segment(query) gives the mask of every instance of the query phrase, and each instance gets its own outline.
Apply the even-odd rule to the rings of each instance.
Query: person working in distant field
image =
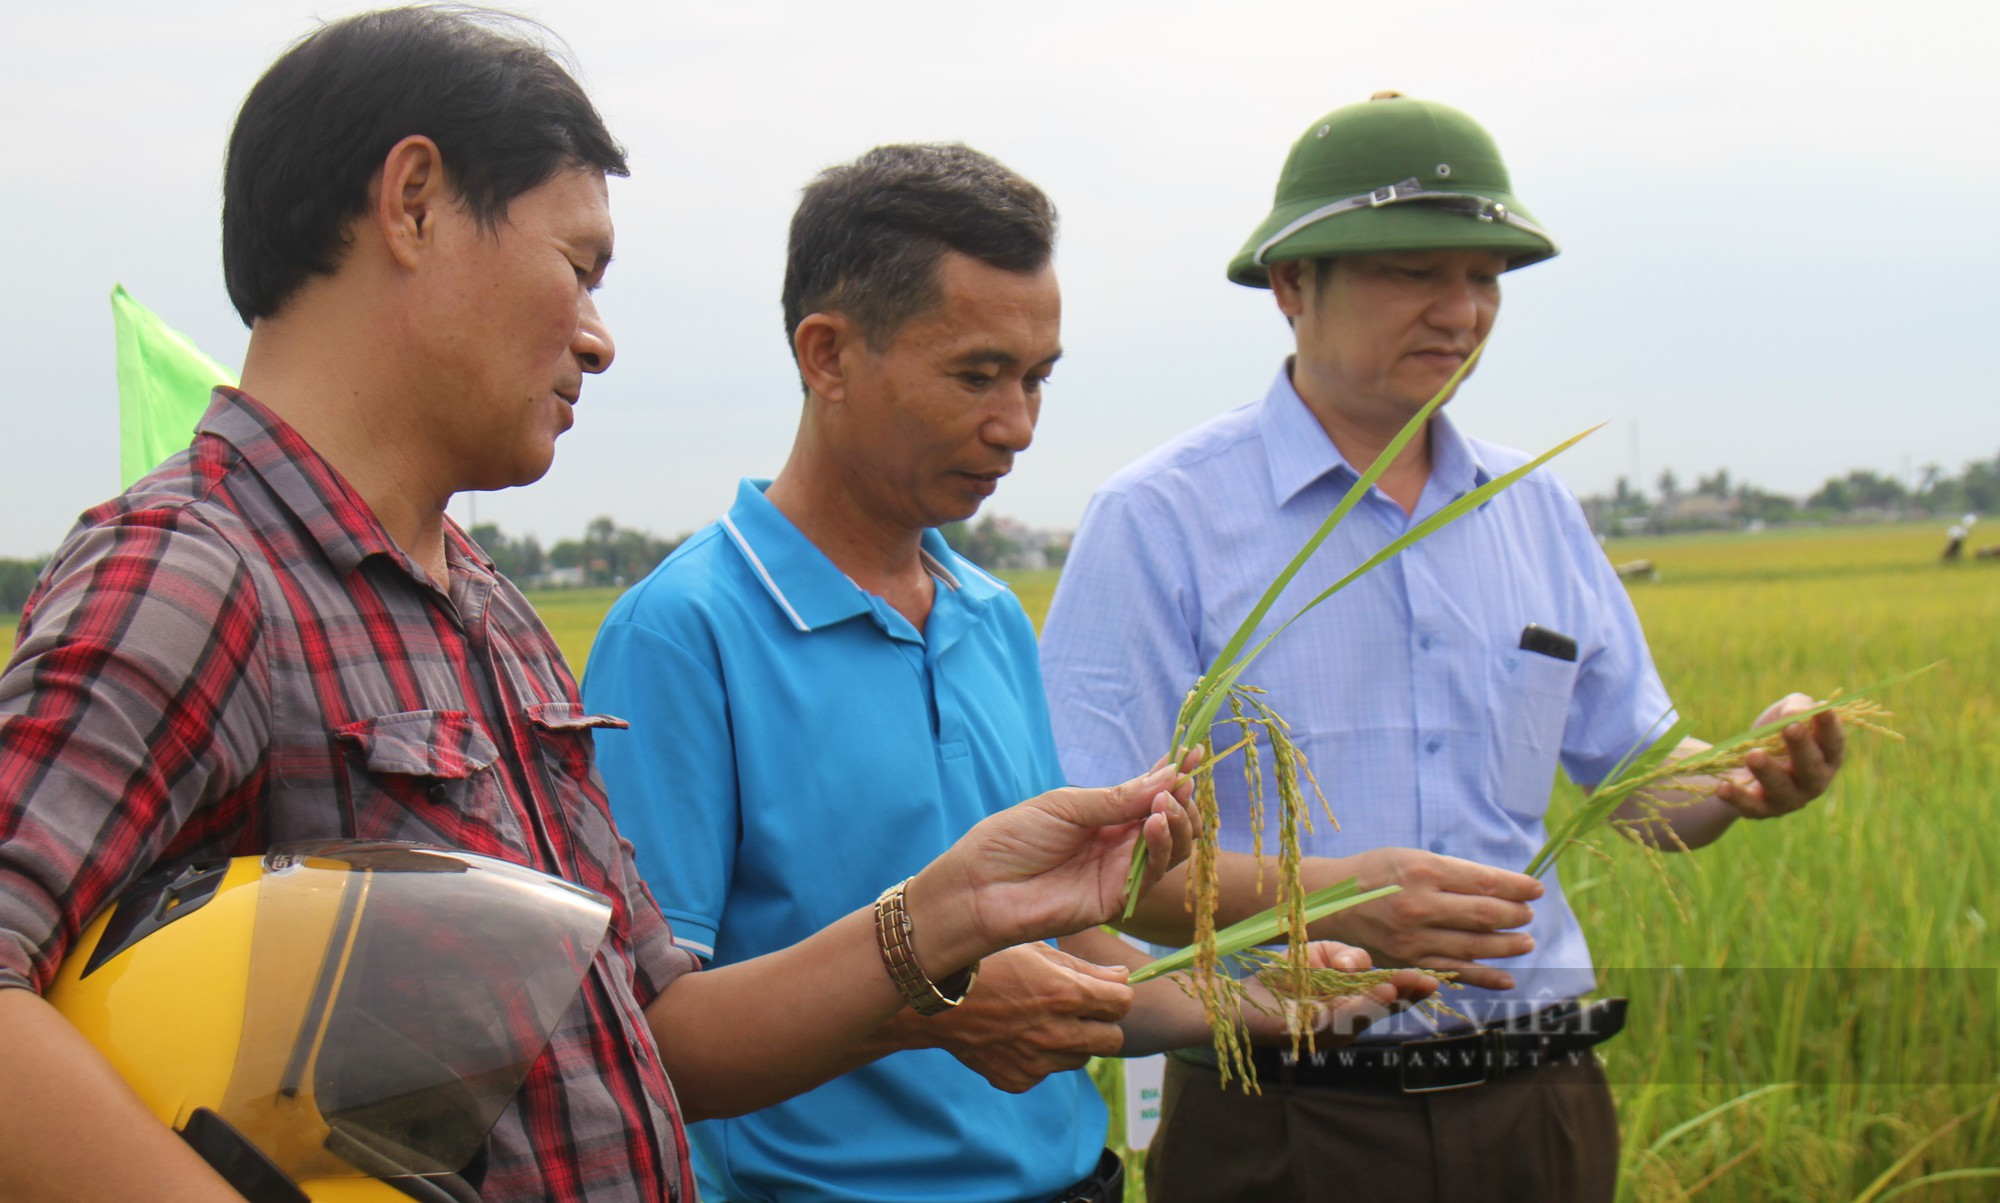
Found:
[[[592,298],[613,252],[605,176],[624,173],[624,156],[577,83],[534,39],[499,15],[453,7],[382,10],[327,25],[286,52],[249,93],[231,136],[224,183],[223,260],[230,297],[252,330],[241,390],[219,389],[189,449],[83,520],[55,555],[24,614],[0,693],[0,1200],[241,1201],[242,1196],[142,1103],[103,1056],[41,997],[86,921],[141,873],[322,838],[409,841],[473,851],[560,876],[609,899],[612,923],[578,995],[452,1197],[563,1203],[653,1203],[694,1198],[681,1117],[738,1113],[820,1082],[908,1001],[1003,947],[1101,921],[1117,910],[1134,841],[1169,861],[1185,855],[1192,830],[1166,769],[1118,788],[1047,793],[895,867],[908,883],[813,928],[787,925],[802,942],[752,962],[706,973],[673,938],[613,825],[592,759],[591,732],[614,721],[585,714],[557,647],[523,598],[444,514],[454,492],[531,483],[547,470],[587,377],[611,366],[614,346]],[[225,1171],[256,1173],[255,1157],[219,1158]],[[874,782],[847,778],[849,795],[866,798]]]
[[[1617,1161],[1616,1117],[1600,1068],[1581,1050],[1616,1028],[1608,1014],[1570,1018],[1566,1005],[1595,986],[1584,939],[1555,874],[1542,883],[1518,873],[1547,836],[1543,820],[1557,763],[1586,785],[1665,729],[1670,707],[1631,606],[1568,490],[1541,470],[1366,577],[1286,633],[1252,671],[1326,786],[1342,826],[1308,838],[1305,885],[1400,883],[1403,892],[1336,917],[1315,931],[1366,947],[1383,963],[1453,969],[1473,988],[1449,1000],[1483,1027],[1520,1023],[1540,1033],[1459,1035],[1416,1070],[1396,1042],[1431,1034],[1405,1017],[1373,1028],[1342,1061],[1292,1066],[1266,1055],[1261,1097],[1222,1091],[1198,1054],[1172,1060],[1147,1182],[1155,1200],[1327,1199],[1367,1182],[1419,1199],[1610,1200]],[[1205,423],[1114,475],[1092,498],[1057,588],[1041,643],[1060,753],[1072,779],[1112,778],[1156,756],[1185,690],[1354,480],[1491,332],[1504,272],[1554,256],[1556,244],[1516,201],[1492,139],[1460,111],[1389,94],[1327,114],[1298,140],[1281,174],[1275,207],[1228,269],[1232,281],[1271,290],[1296,344],[1262,400]],[[1290,596],[1309,598],[1404,530],[1527,457],[1468,437],[1439,412],[1302,572]],[[1790,813],[1824,790],[1843,757],[1838,720],[1828,714],[1786,730],[1787,758],[1753,756],[1751,773],[1674,812],[1666,846],[1708,844],[1738,818]],[[1134,929],[1176,943],[1188,934],[1175,874],[1148,896]],[[1225,864],[1221,923],[1269,905],[1248,855]],[[1219,773],[1224,848],[1251,851],[1242,774]],[[1500,1057],[1544,1052],[1556,1062],[1510,1074]],[[1806,703],[1795,694],[1764,712],[1770,722]]]
[[[1947,542],[1940,556],[1941,560],[1948,563],[1954,563],[1962,559],[1964,548],[1972,527],[1976,521],[1976,515],[1967,513],[1962,520],[1949,526],[1947,530]]]
[[[785,322],[806,395],[794,446],[774,482],[743,481],[727,516],[696,534],[614,606],[592,647],[585,702],[628,718],[632,728],[599,741],[615,812],[681,941],[723,967],[783,945],[870,900],[882,883],[926,862],[991,811],[1061,783],[1030,622],[1007,587],[949,549],[933,527],[971,517],[1029,444],[1060,344],[1053,208],[1038,188],[985,155],[961,146],[883,146],[812,181],[793,219],[784,291]],[[693,1129],[705,1196],[722,1200],[1120,1200],[1120,1165],[1103,1146],[1106,1112],[1082,1066],[1086,1058],[1209,1040],[1200,1010],[1168,980],[1128,988],[1123,967],[1146,958],[1095,928],[1065,939],[1066,953],[1034,943],[985,960],[978,978],[948,984],[966,1005],[928,1018],[905,1012],[878,1032],[851,1073],[775,1108]],[[1408,973],[1395,984],[1408,997],[1428,992],[1430,978]],[[1351,950],[1320,949],[1344,966],[1362,963]]]

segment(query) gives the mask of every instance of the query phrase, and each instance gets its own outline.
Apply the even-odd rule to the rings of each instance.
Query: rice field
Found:
[[[580,682],[588,655],[598,629],[610,607],[622,590],[615,588],[540,591],[530,595],[531,602],[563,651],[576,677]]]
[[[1633,1026],[1607,1049],[1623,1116],[1626,1197],[1636,1200],[1970,1200],[2000,1197],[2000,888],[2000,564],[1939,565],[1940,534],[1928,524],[1915,528],[1857,528],[1615,544],[1615,559],[1652,558],[1660,577],[1631,587],[1663,676],[1683,713],[1717,736],[1746,727],[1761,707],[1792,687],[1816,694],[1867,684],[1940,659],[1944,665],[1881,696],[1906,744],[1859,736],[1838,786],[1810,811],[1776,822],[1740,823],[1719,846],[1656,864],[1622,846],[1566,864],[1566,878],[1609,990],[1634,997]]]

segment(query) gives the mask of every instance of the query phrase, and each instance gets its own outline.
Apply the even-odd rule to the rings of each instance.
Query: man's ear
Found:
[[[843,404],[846,398],[851,353],[865,349],[865,339],[852,320],[842,313],[815,312],[803,318],[793,333],[793,346],[802,380],[809,392],[832,404]]]
[[[1309,260],[1294,259],[1282,261],[1269,267],[1268,274],[1273,296],[1282,313],[1289,319],[1296,320],[1304,311],[1304,272],[1312,265]]]
[[[438,148],[430,138],[414,134],[396,143],[386,155],[373,198],[373,221],[391,255],[405,268],[415,267],[422,252],[435,244],[437,216],[452,199]]]

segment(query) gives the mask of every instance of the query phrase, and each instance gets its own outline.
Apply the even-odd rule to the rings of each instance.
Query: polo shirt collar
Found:
[[[1345,486],[1358,479],[1361,470],[1350,465],[1296,391],[1289,377],[1289,359],[1278,371],[1256,418],[1265,448],[1274,502],[1280,509],[1308,487],[1331,474]],[[1444,498],[1456,498],[1492,478],[1472,444],[1458,430],[1442,409],[1431,420],[1433,467],[1426,494],[1439,491]]]
[[[770,481],[745,478],[739,484],[736,501],[722,521],[725,532],[769,594],[798,630],[816,630],[872,611],[870,596],[844,573],[764,496]],[[1007,587],[952,551],[936,530],[926,530],[921,539],[926,565],[959,603],[976,612]]]

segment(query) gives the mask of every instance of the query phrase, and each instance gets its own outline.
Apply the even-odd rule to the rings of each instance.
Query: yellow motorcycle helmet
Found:
[[[152,1111],[177,1131],[251,1203],[467,1203],[475,1200],[486,1136],[571,1004],[607,930],[612,908],[601,896],[533,870],[474,854],[411,844],[341,841],[286,845],[259,856],[180,866],[144,877],[85,930],[46,998],[104,1054]]]

